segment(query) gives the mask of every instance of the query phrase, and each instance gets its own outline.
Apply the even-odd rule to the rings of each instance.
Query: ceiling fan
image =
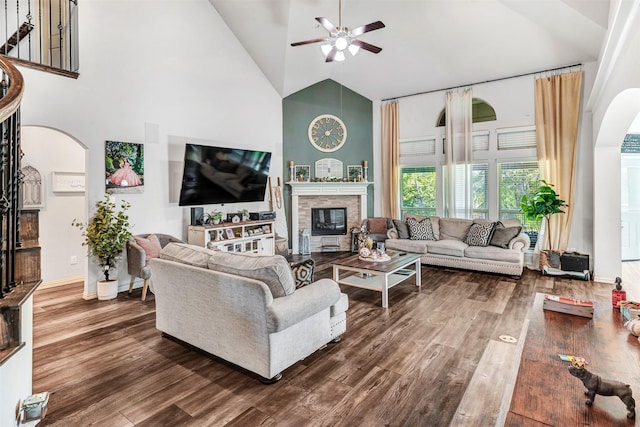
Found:
[[[326,57],[326,62],[341,61],[345,60],[344,50],[348,50],[354,57],[360,48],[376,54],[383,50],[382,48],[360,40],[356,38],[365,33],[386,27],[380,20],[375,22],[349,30],[349,28],[342,26],[341,11],[341,0],[339,0],[339,24],[336,28],[327,18],[319,17],[314,18],[330,33],[328,37],[309,40],[291,43],[292,47],[320,42],[327,42],[321,46],[321,48]]]

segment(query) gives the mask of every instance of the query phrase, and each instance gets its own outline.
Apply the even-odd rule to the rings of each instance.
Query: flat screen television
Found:
[[[246,202],[264,201],[271,157],[270,152],[199,145],[187,143],[185,149],[183,176],[179,200],[179,206],[185,206]]]

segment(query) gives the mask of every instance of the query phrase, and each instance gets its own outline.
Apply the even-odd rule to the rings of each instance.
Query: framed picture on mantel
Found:
[[[310,165],[296,165],[295,168],[295,173],[296,181],[303,182],[308,182],[310,179]]]
[[[357,182],[362,181],[362,177],[363,175],[362,170],[362,166],[360,165],[348,165],[347,168],[347,176],[349,181],[352,182]]]

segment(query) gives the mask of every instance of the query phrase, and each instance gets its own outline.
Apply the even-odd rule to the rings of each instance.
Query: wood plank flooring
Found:
[[[329,345],[283,372],[283,380],[273,385],[263,385],[253,377],[220,360],[163,337],[155,328],[154,296],[150,292],[145,303],[140,300],[140,289],[129,295],[125,292],[112,301],[82,300],[82,284],[37,290],[34,297],[34,353],[33,392],[51,391],[47,416],[39,426],[244,426],[485,426],[503,423],[517,371],[528,314],[536,292],[610,298],[610,285],[544,276],[527,270],[520,280],[504,276],[422,266],[422,289],[416,287],[413,278],[389,291],[389,309],[380,308],[381,293],[345,286],[341,289],[349,295],[350,307],[347,316],[347,332],[340,343]],[[315,278],[331,277],[331,260],[351,253],[312,254],[317,263]],[[498,338],[505,334],[519,339],[514,343],[505,343]]]

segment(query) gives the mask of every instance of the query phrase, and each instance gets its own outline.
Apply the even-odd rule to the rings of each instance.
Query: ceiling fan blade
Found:
[[[339,50],[335,47],[333,47],[327,56],[325,62],[330,62],[334,61],[336,55],[338,51]]]
[[[322,42],[328,40],[325,38],[317,38],[319,39],[314,39],[303,41],[292,43],[291,42],[291,46],[297,46],[309,44],[313,43]]]
[[[380,21],[376,21],[376,22],[371,23],[354,29],[350,32],[353,37],[356,37],[367,32],[368,32],[383,28],[385,27],[384,23]]]
[[[351,44],[358,46],[363,49],[371,52],[376,54],[383,50],[379,47],[360,40],[353,40],[352,39]]]
[[[315,19],[331,34],[337,33],[337,29],[336,28],[327,18],[321,17],[316,17]]]

